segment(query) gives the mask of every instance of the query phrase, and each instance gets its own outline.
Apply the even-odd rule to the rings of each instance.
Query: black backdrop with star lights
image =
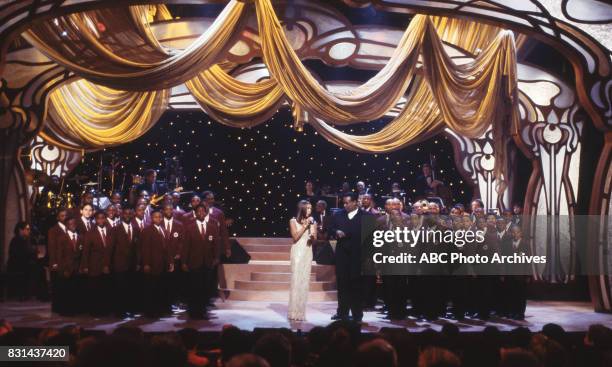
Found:
[[[377,197],[388,193],[393,182],[398,182],[409,195],[414,191],[416,177],[421,173],[421,163],[429,161],[430,153],[436,156],[438,178],[445,182],[452,190],[456,202],[465,203],[471,199],[472,190],[455,168],[451,143],[442,134],[425,142],[387,154],[361,154],[346,150],[328,142],[307,125],[303,132],[293,130],[291,112],[284,107],[267,123],[248,129],[231,128],[212,121],[202,111],[167,111],[152,129],[139,139],[117,147],[87,154],[74,173],[87,176],[96,182],[101,157],[104,165],[109,165],[113,155],[122,161],[117,169],[116,188],[120,186],[124,172],[127,177],[125,187],[130,187],[131,174],[142,174],[143,169],[152,168],[163,170],[165,158],[179,156],[185,178],[183,182],[184,189],[197,191],[212,190],[227,215],[235,220],[229,232],[238,236],[288,236],[288,220],[295,215],[296,204],[303,194],[306,180],[312,180],[317,188],[328,183],[335,191],[345,180],[353,186],[357,180],[366,181]],[[356,125],[344,131],[356,134],[370,133],[384,125],[385,120]],[[103,190],[110,191],[110,175],[107,171],[103,176]],[[191,195],[183,195],[185,204]],[[379,205],[383,205],[382,200],[378,198]]]

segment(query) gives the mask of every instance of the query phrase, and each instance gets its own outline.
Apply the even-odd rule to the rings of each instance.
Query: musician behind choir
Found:
[[[164,194],[168,191],[167,186],[163,183],[157,182],[157,172],[153,169],[149,169],[145,171],[145,182],[139,184],[136,188],[136,192],[140,193],[143,191],[147,191],[151,195],[159,196]]]
[[[435,193],[437,187],[443,185],[442,182],[433,178],[433,173],[431,165],[425,162],[422,166],[422,175],[418,176],[416,180],[416,198],[422,198],[430,196]]]

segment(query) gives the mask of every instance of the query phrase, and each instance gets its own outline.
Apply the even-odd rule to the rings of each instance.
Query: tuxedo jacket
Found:
[[[67,272],[71,275],[75,275],[79,270],[81,263],[82,252],[84,248],[85,236],[77,234],[76,242],[72,240],[68,233],[64,232],[58,239],[57,246],[58,272],[62,275]]]
[[[47,237],[47,246],[48,262],[50,267],[55,264],[59,264],[59,259],[58,254],[59,248],[59,241],[62,236],[67,233],[60,227],[59,223],[57,223],[49,229]]]
[[[139,243],[138,247],[142,250],[142,257],[141,261],[143,267],[148,266],[151,268],[150,274],[154,275],[158,275],[166,272],[174,257],[168,247],[164,235],[158,231],[155,225],[150,225],[143,230],[139,238]]]
[[[81,262],[81,268],[88,268],[88,275],[94,277],[102,275],[104,267],[108,267],[110,270],[113,250],[112,236],[110,227],[106,227],[106,238],[103,239],[101,234],[97,227],[93,227],[85,236],[84,244]]]
[[[345,233],[345,237],[337,239],[336,252],[335,250],[336,262],[336,272],[338,276],[354,278],[361,276],[361,269],[362,225],[365,217],[371,217],[371,214],[365,212],[359,209],[353,218],[349,219],[347,211],[343,209],[334,215],[330,229],[331,234],[335,236],[336,231],[339,230]]]
[[[131,232],[131,239],[128,231],[127,233],[122,221],[120,224],[116,226],[111,230],[111,234],[113,246],[112,266],[113,272],[121,273],[134,270],[136,262],[137,247],[138,239],[138,229],[131,223],[128,225]]]
[[[214,260],[218,259],[221,246],[220,224],[216,219],[209,217],[204,234],[202,233],[195,222],[188,227],[186,231],[185,241],[182,250],[181,259],[182,263],[188,266],[189,270],[198,270],[204,267],[212,267]]]

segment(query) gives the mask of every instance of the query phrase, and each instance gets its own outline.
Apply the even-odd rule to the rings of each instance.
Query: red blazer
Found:
[[[59,266],[59,259],[58,255],[59,247],[58,249],[60,239],[66,232],[60,227],[59,223],[57,223],[49,229],[47,237],[47,246],[48,262],[50,267],[56,264]]]
[[[136,249],[138,241],[138,229],[131,222],[129,226],[131,233],[131,240],[125,229],[122,220],[119,224],[112,228],[111,233],[113,247],[112,266],[113,272],[125,272],[134,270],[136,262]]]
[[[79,215],[77,218],[77,233],[81,234],[79,235],[84,235],[88,232],[86,226],[83,221],[82,216]],[[91,219],[90,222],[90,230],[95,227],[95,225]]]
[[[134,229],[136,229],[137,233],[136,240],[136,255],[135,253],[136,258],[135,260],[137,265],[140,266],[142,265],[142,250],[140,246],[141,242],[139,240],[143,230],[149,226],[149,222],[148,224],[144,218],[143,221],[143,229],[141,230],[136,219],[134,219],[136,218],[132,219],[132,225]]]
[[[136,229],[138,232],[139,235],[141,232],[141,230],[138,223],[136,219],[134,219],[136,218],[132,219],[131,223],[134,229]],[[143,229],[147,227],[149,224],[149,222],[148,224],[144,218],[143,221]]]
[[[76,242],[73,242],[68,233],[64,233],[58,240],[58,260],[59,262],[58,271],[63,277],[65,272],[69,272],[69,276],[76,274],[79,270],[81,260],[82,250],[84,247],[85,237],[77,233],[77,238]]]
[[[175,208],[173,211],[173,217],[174,219],[182,222],[183,216],[185,215],[185,211],[179,208]]]
[[[191,210],[184,213],[181,218],[181,222],[186,226],[189,226],[194,223],[196,219],[194,210]]]
[[[210,216],[218,221],[220,228],[220,233],[221,239],[220,246],[222,246],[219,251],[225,251],[231,248],[231,244],[229,238],[229,233],[226,224],[224,212],[220,209],[216,207],[212,207],[212,211],[209,210]]]
[[[205,233],[201,234],[196,222],[189,226],[186,232],[185,241],[182,250],[181,259],[182,263],[188,266],[189,270],[197,270],[203,267],[212,267],[213,261],[220,257],[218,252],[221,247],[220,224],[213,218],[209,218]]]
[[[108,267],[110,269],[113,250],[112,235],[109,227],[106,227],[106,239],[104,242],[98,229],[95,227],[85,235],[85,238],[81,263],[81,268],[88,268],[88,276],[99,276],[103,274],[104,267]]]
[[[155,226],[151,225],[143,230],[139,239],[139,246],[142,251],[142,266],[149,266],[151,270],[150,274],[158,275],[166,271],[171,263],[173,263],[173,258],[166,244],[166,241],[161,233],[157,230]]]
[[[176,220],[173,220],[171,229],[170,233],[166,233],[166,238],[165,236],[166,243],[170,256],[174,257],[181,254],[181,250],[184,240],[184,227],[182,223]],[[165,232],[165,222],[162,222],[162,227]]]

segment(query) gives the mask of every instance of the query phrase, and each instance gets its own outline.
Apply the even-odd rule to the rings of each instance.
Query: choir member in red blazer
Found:
[[[184,213],[181,220],[185,225],[190,225],[194,223],[196,219],[196,212],[195,214],[196,208],[200,205],[201,201],[201,199],[198,195],[194,195],[191,197],[189,210]]]
[[[219,261],[218,249],[220,248],[220,226],[217,220],[211,217],[206,206],[202,204],[196,208],[196,221],[188,227],[186,234],[181,256],[182,270],[188,274],[189,293],[188,302],[188,312],[190,317],[198,319],[206,318],[205,312],[206,298],[206,287],[212,271]]]
[[[171,200],[171,196],[168,194],[169,200],[163,205],[163,209],[162,213],[164,217],[163,222],[163,227],[166,234],[166,243],[173,259],[175,272],[168,274],[169,289],[169,296],[173,304],[186,297],[185,284],[186,282],[184,278],[185,276],[180,268],[180,258],[181,250],[184,240],[184,228],[182,223],[174,218],[174,207]]]
[[[181,249],[184,238],[184,231],[183,224],[179,221],[174,219],[173,214],[173,207],[171,203],[164,205],[163,210],[163,229],[166,235],[166,241],[169,250],[174,259],[180,260]]]
[[[132,222],[134,211],[130,208],[125,208],[121,210],[120,221],[111,231],[113,247],[112,266],[114,288],[117,293],[114,310],[117,317],[124,317],[129,312],[134,312],[134,295],[137,288],[134,277],[136,262],[136,253],[138,230]]]
[[[231,244],[229,238],[229,233],[228,229],[226,225],[226,219],[223,211],[215,206],[215,199],[213,191],[205,191],[203,194],[205,203],[208,208],[210,216],[216,219],[220,223],[221,246],[219,254],[225,254],[226,258],[231,256]]]
[[[226,223],[226,219],[223,211],[215,206],[215,197],[213,191],[205,191],[203,194],[203,202],[207,207],[210,216],[218,221],[220,226],[220,233],[221,239],[220,244],[219,255],[224,254],[227,258],[231,257],[231,243],[229,239],[229,232]],[[217,297],[218,293],[218,270],[216,265],[211,273],[212,275],[209,279],[208,287],[209,301],[209,306],[214,307],[213,299]]]
[[[149,317],[157,317],[170,312],[170,301],[168,295],[167,273],[174,271],[174,260],[166,242],[166,236],[163,227],[163,219],[161,211],[154,211],[151,215],[152,224],[144,229],[139,240],[139,246],[142,250],[142,261],[143,277],[145,296],[145,315]]]
[[[92,204],[86,203],[81,208],[79,213],[79,217],[77,221],[77,230],[79,234],[83,236],[94,227],[92,221],[92,217],[94,212],[94,208]]]
[[[179,192],[172,192],[171,196],[172,198],[172,203],[174,212],[174,216],[177,220],[182,221],[182,217],[185,215],[185,211],[180,207],[180,203],[181,195]]]
[[[58,269],[59,265],[58,252],[59,240],[66,232],[66,228],[64,223],[67,217],[68,211],[64,208],[60,208],[56,214],[57,223],[50,228],[47,235],[47,248],[48,264],[50,272],[51,282],[51,307],[53,312],[58,312],[57,305],[58,300],[56,292],[58,277]]]
[[[79,287],[79,271],[81,260],[81,254],[84,247],[84,236],[78,234],[77,229],[77,224],[78,218],[71,217],[66,220],[66,230],[58,240],[58,249],[57,253],[58,263],[58,274],[59,306],[58,313],[61,315],[73,315],[81,311],[81,302],[78,300],[82,297]]]
[[[134,285],[135,289],[134,302],[134,310],[142,310],[142,302],[144,298],[144,294],[140,293],[144,291],[142,268],[142,250],[140,246],[140,237],[143,231],[150,223],[147,222],[145,213],[146,211],[146,205],[141,204],[136,206],[134,213],[134,217],[132,221],[133,228],[136,228],[136,251],[135,255],[136,257],[135,262]]]
[[[136,270],[137,272],[141,270],[142,263],[141,258],[142,260],[142,251],[141,251],[139,238],[144,229],[148,226],[145,215],[146,207],[145,205],[137,205],[134,211],[134,217],[132,221],[132,225],[137,231],[136,262]]]
[[[105,212],[99,211],[95,214],[95,227],[86,234],[82,256],[81,267],[87,278],[91,315],[100,316],[107,314],[110,309],[110,302],[111,280],[110,276],[111,258],[113,251],[113,246],[110,226],[107,225],[107,218]]]

